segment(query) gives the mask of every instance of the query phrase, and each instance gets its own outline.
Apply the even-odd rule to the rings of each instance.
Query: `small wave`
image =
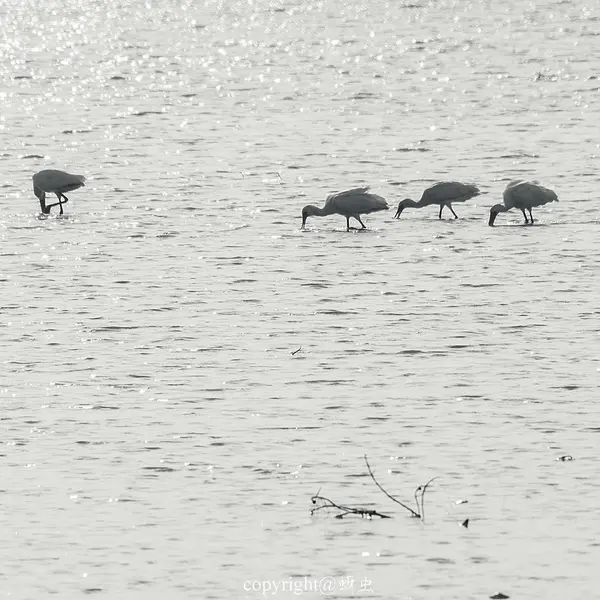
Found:
[[[149,470],[159,472],[174,472],[175,470],[174,468],[163,466],[149,466],[147,467],[143,467],[144,470]]]
[[[428,148],[418,147],[406,147],[402,148],[394,148],[393,151],[400,152],[427,152],[432,151]]]
[[[159,111],[138,111],[140,112],[136,112],[132,113],[132,116],[137,116],[156,115],[160,115],[164,114],[163,112]]]
[[[102,327],[95,328],[91,330],[96,333],[101,332],[121,331],[130,330],[135,330],[141,328],[137,326],[104,326]]]
[[[517,153],[502,155],[498,158],[503,159],[509,159],[530,158],[538,158],[541,156],[540,155],[533,153],[517,152]]]

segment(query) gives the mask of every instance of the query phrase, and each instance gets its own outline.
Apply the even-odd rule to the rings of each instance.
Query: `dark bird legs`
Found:
[[[58,202],[50,205],[45,205],[45,201],[40,200],[41,208],[43,214],[49,214],[51,209],[56,206],[60,206],[60,215],[62,215],[64,211],[63,210],[63,204],[68,203],[68,198],[63,194],[57,194]],[[61,198],[63,198],[64,202],[61,201]]]
[[[446,205],[442,204],[440,207],[438,218],[441,219],[442,217],[442,213],[444,206],[448,206],[448,207],[454,216],[455,220],[456,219],[460,218],[458,216],[453,209],[451,204]]]
[[[533,225],[534,221],[533,217],[532,216],[531,208],[526,209],[529,211],[530,221],[528,221],[527,215],[525,211],[525,208],[522,208],[521,210],[525,219],[525,224],[528,224]]]

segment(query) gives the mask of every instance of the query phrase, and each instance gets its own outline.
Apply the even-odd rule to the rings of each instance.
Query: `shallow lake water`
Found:
[[[598,422],[600,229],[597,211],[599,8],[586,2],[312,2],[63,2],[0,2],[2,211],[0,215],[2,470],[0,523],[4,532],[0,597],[214,598],[355,597],[412,600],[511,598],[593,598],[598,587]],[[329,193],[364,185],[387,199],[391,210],[365,216],[368,230],[347,232],[343,216],[311,218],[300,231],[302,206],[322,204]],[[510,179],[535,179],[556,191],[560,201],[534,210],[535,225],[527,228],[519,211],[500,214],[493,229],[486,221]],[[438,208],[408,209],[394,221],[396,204],[441,179],[475,183],[483,193],[438,218]],[[86,187],[69,193],[64,215],[40,216],[30,176],[48,167],[86,175]],[[310,512],[317,492],[337,503],[380,511],[393,519],[336,518],[337,510]],[[414,508],[414,489],[435,477],[425,496],[425,519],[416,519],[382,493],[368,475],[365,454],[379,483],[393,496]]]

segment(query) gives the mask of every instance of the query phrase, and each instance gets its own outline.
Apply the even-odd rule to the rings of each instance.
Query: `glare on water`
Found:
[[[352,596],[383,598],[593,597],[596,588],[598,327],[597,100],[597,7],[584,2],[307,2],[291,1],[108,3],[72,1],[0,3],[2,107],[0,114],[3,208],[0,216],[3,444],[1,597],[81,597],[85,592],[112,597],[230,598]],[[302,206],[322,205],[330,193],[368,185],[394,209],[363,216],[368,230],[348,233],[340,215],[313,219],[300,231]],[[483,193],[460,205],[458,220],[432,206],[393,219],[395,206],[442,179],[476,184]],[[561,201],[534,209],[535,225],[525,228],[520,210],[507,212],[488,228],[489,211],[514,179],[532,179],[555,191]],[[30,177],[48,167],[86,175],[86,186],[71,195],[62,215],[40,215]],[[336,511],[310,512],[316,492],[342,505],[378,510],[394,519],[335,518]],[[378,489],[366,470],[364,454],[385,491],[412,507],[414,490],[436,476],[425,496],[426,520],[415,519]]]

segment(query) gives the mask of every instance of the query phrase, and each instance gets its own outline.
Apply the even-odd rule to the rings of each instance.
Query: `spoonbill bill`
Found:
[[[520,209],[525,219],[525,224],[534,224],[531,208],[541,206],[551,202],[558,202],[558,197],[554,191],[544,187],[536,182],[520,180],[510,181],[503,194],[503,204],[497,204],[490,209],[489,226],[493,226],[496,218],[499,212],[505,212],[513,208]],[[530,220],[527,219],[526,209],[529,213]]]
[[[329,195],[326,200],[322,209],[313,205],[307,205],[302,210],[302,224],[301,228],[304,229],[306,221],[309,216],[326,216],[334,214],[338,214],[346,217],[347,225],[347,231],[351,230],[349,222],[350,217],[355,218],[361,225],[363,230],[367,228],[361,219],[361,215],[388,209],[389,207],[385,199],[375,194],[368,192],[369,187],[364,187],[350,190]]]
[[[42,213],[49,214],[52,207],[59,206],[61,216],[63,213],[63,204],[68,202],[68,198],[63,194],[84,186],[85,176],[71,174],[58,170],[48,169],[50,170],[43,170],[33,175],[33,189],[40,202]],[[57,203],[46,205],[45,198],[47,193],[54,193],[58,199]]]
[[[474,185],[465,184],[458,182],[451,181],[447,182],[440,182],[435,184],[424,191],[420,200],[416,202],[411,199],[405,199],[400,202],[394,218],[399,218],[404,209],[411,207],[416,208],[421,208],[432,205],[440,205],[439,218],[441,220],[443,207],[447,206],[453,214],[455,219],[459,218],[452,207],[452,202],[463,202],[481,193],[479,189]]]

